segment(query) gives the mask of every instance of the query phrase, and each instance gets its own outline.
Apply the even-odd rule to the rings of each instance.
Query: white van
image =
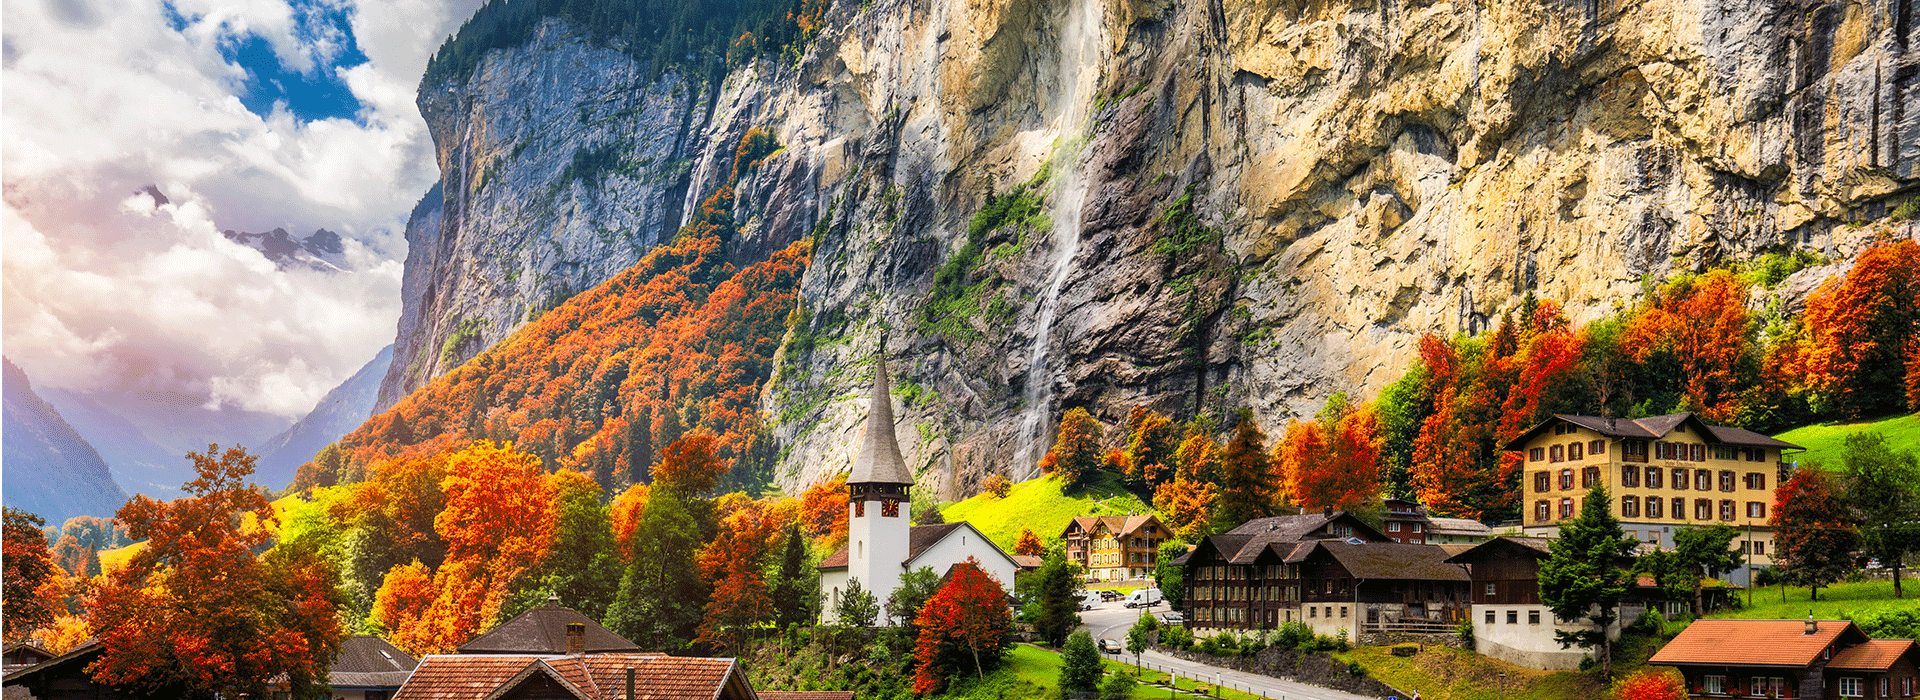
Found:
[[[1164,602],[1159,588],[1144,588],[1133,591],[1125,598],[1125,607],[1130,608],[1151,607]]]
[[[1090,610],[1104,602],[1102,597],[1098,591],[1089,591],[1083,597],[1078,607],[1082,611]]]

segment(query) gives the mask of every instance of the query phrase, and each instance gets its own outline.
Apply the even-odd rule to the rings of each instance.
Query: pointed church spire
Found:
[[[914,480],[899,451],[895,432],[884,352],[876,356],[876,372],[866,424],[866,433],[862,449],[855,462],[848,480],[849,484],[865,483],[911,485]]]

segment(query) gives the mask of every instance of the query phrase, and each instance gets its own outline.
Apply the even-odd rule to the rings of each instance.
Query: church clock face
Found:
[[[882,517],[895,518],[899,517],[899,501],[888,500],[882,502]]]

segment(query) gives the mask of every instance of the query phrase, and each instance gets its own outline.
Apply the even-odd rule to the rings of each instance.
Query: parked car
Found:
[[[1120,654],[1123,650],[1121,642],[1114,639],[1104,638],[1099,640],[1099,646],[1102,652],[1110,654]]]
[[[1144,588],[1133,591],[1126,598],[1125,607],[1130,608],[1152,607],[1164,602],[1159,588]]]
[[[1115,590],[1111,589],[1103,589],[1098,592],[1104,601],[1113,601],[1121,598],[1122,594]]]

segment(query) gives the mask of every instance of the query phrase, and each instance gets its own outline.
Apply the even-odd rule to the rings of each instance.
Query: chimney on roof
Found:
[[[1811,635],[1819,633],[1819,627],[1818,622],[1814,619],[1811,608],[1806,622],[1805,635]]]
[[[556,593],[550,593],[547,603],[549,607],[559,607],[559,601]]]
[[[1323,516],[1330,518],[1333,513],[1333,507],[1331,504],[1323,505]]]
[[[567,638],[566,654],[576,656],[584,654],[585,638],[585,623],[568,623],[566,632]]]

